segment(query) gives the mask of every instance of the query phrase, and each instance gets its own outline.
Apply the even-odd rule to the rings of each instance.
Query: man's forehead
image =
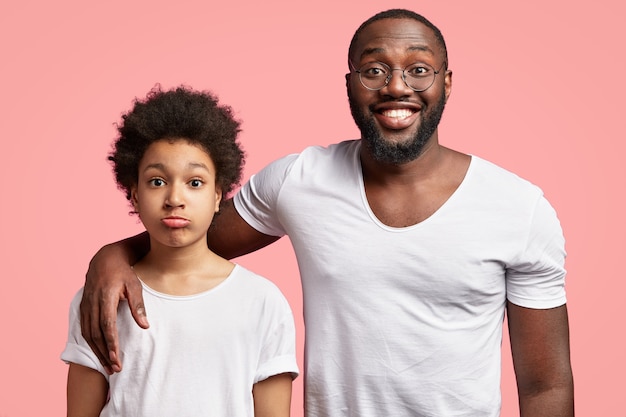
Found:
[[[408,40],[404,46],[398,45],[393,45],[397,49],[401,49],[406,52],[426,52],[432,54],[436,53],[430,45],[411,38],[407,38]],[[388,46],[382,46],[387,39],[397,39],[395,38],[379,38],[381,42],[381,46],[376,46],[376,40],[374,40],[367,45],[360,49],[360,54],[363,55],[368,54],[383,53],[390,49]]]
[[[404,49],[408,51],[412,50],[429,52],[434,54],[436,49],[438,49],[437,40],[432,29],[418,21],[411,19],[384,19],[372,23],[361,32],[356,44],[356,51],[358,55],[370,53],[381,52],[391,47]]]

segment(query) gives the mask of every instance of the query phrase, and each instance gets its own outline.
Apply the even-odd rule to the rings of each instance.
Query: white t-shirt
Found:
[[[387,227],[376,218],[366,200],[359,156],[360,141],[347,141],[326,148],[311,147],[275,162],[254,176],[234,198],[237,211],[252,227],[268,235],[289,235],[297,257],[303,285],[306,335],[305,408],[308,417],[453,416],[499,416],[500,407],[501,338],[506,299],[520,306],[543,309],[564,305],[564,240],[557,216],[538,187],[474,155],[463,183],[437,212],[421,223],[405,228]]]
[[[254,383],[280,373],[290,373],[295,377],[298,373],[295,355],[295,326],[288,302],[273,283],[237,265],[229,277],[212,290],[189,296],[175,296],[159,293],[144,285],[143,294],[146,308],[150,315],[150,328],[146,330],[140,328],[134,323],[127,305],[121,305],[118,311],[118,327],[123,371],[109,377],[81,335],[79,308],[82,292],[82,288],[72,301],[70,312],[70,325],[67,345],[61,356],[62,360],[75,363],[98,370],[106,376],[110,385],[110,399],[100,416],[190,416],[254,416],[252,390]]]

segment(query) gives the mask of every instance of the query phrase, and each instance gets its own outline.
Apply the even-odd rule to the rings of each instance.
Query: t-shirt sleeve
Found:
[[[99,361],[97,357],[93,352],[81,334],[80,321],[80,314],[79,309],[83,291],[82,287],[77,293],[71,302],[69,314],[69,325],[68,336],[65,348],[61,354],[61,359],[67,363],[75,363],[98,371],[104,375],[108,379],[108,375]]]
[[[264,380],[272,376],[285,373],[290,373],[292,378],[296,378],[299,373],[296,357],[296,348],[295,325],[291,309],[287,301],[280,291],[276,288],[274,296],[268,300],[268,305],[265,311],[265,319],[267,324],[257,370],[254,383]]]
[[[238,193],[234,197],[234,204],[237,211],[242,218],[251,226],[262,233],[273,236],[282,236],[286,233],[280,221],[277,211],[277,204],[281,189],[287,176],[294,162],[298,156],[297,154],[292,154],[275,161],[250,178],[248,182],[242,186]]]
[[[531,222],[525,246],[515,263],[507,267],[507,297],[510,302],[523,307],[541,309],[553,308],[566,304],[565,287],[565,278],[566,272],[564,265],[566,255],[563,233],[555,211],[542,194],[538,200]]]

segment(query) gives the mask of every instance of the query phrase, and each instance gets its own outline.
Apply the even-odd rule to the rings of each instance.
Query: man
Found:
[[[387,10],[369,19],[357,30],[349,48],[346,84],[352,115],[361,132],[361,140],[343,142],[326,148],[313,147],[275,162],[260,172],[227,204],[209,233],[209,246],[226,257],[238,256],[266,246],[287,233],[294,247],[302,278],[306,325],[306,416],[498,416],[500,409],[500,347],[505,310],[507,314],[522,416],[573,416],[573,388],[564,287],[564,241],[556,214],[537,187],[483,160],[440,146],[437,127],[452,86],[452,73],[448,68],[445,42],[439,30],[425,18],[407,10]],[[144,238],[139,237],[103,248],[90,265],[83,304],[83,333],[90,344],[112,371],[120,370],[114,312],[120,297],[127,297],[139,324],[148,326],[138,286],[127,265],[146,251]]]

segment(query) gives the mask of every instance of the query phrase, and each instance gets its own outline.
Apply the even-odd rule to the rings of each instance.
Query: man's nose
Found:
[[[383,87],[384,93],[388,94],[395,97],[410,95],[414,92],[406,83],[404,77],[404,70],[397,68],[392,70],[391,68],[387,84]]]

